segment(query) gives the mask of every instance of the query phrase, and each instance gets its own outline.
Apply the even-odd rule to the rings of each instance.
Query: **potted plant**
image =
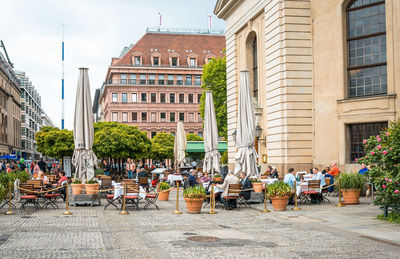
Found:
[[[159,185],[159,189],[158,200],[163,201],[167,201],[169,200],[170,186],[169,184],[165,182],[161,182]]]
[[[262,182],[259,180],[255,178],[249,180],[253,183],[252,184],[254,189],[254,192],[258,193],[262,193],[263,191],[263,182]]]
[[[76,178],[71,184],[72,192],[75,195],[77,195],[81,194],[84,184],[82,184],[82,182],[78,179]]]
[[[223,181],[221,180],[223,180],[221,175],[219,174],[215,174],[214,177],[214,181],[221,182]]]
[[[93,194],[97,194],[99,189],[100,185],[97,180],[92,179],[88,181],[87,182],[85,185],[85,190],[86,194],[93,195]]]
[[[289,184],[285,183],[282,181],[277,181],[272,184],[268,186],[267,193],[267,197],[271,200],[273,207],[275,211],[282,211],[286,210],[286,207],[288,202],[289,196],[291,193],[291,188]]]
[[[201,186],[192,186],[184,190],[183,195],[187,206],[188,212],[188,213],[193,214],[200,214],[202,206],[203,203],[206,195],[205,194],[205,188]]]
[[[344,203],[349,204],[358,204],[361,191],[364,186],[365,182],[365,179],[363,175],[360,175],[356,173],[341,173],[340,176],[340,183],[341,191],[343,195]]]

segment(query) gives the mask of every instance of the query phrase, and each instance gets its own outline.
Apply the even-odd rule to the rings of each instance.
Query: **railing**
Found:
[[[154,79],[147,80],[142,79],[140,80],[132,79],[126,80],[128,79],[116,79],[114,80],[109,80],[103,84],[105,84],[105,85],[109,84],[118,85],[157,85],[161,86],[165,85],[172,86],[200,86],[202,82],[194,82],[167,80],[152,80]]]

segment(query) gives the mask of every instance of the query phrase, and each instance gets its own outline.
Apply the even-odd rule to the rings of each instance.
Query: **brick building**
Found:
[[[99,115],[99,121],[114,121],[131,125],[137,125],[139,129],[147,132],[149,138],[160,132],[175,133],[177,121],[183,121],[187,133],[193,133],[203,136],[202,120],[199,111],[200,98],[202,93],[201,84],[202,66],[212,59],[224,55],[225,43],[223,32],[161,29],[157,29],[147,29],[146,33],[137,43],[124,48],[119,58],[113,58],[107,72],[106,80],[94,102],[100,104],[93,107],[100,110]]]

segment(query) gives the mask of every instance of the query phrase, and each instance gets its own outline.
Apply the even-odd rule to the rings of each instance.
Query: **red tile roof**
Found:
[[[113,59],[113,66],[131,66],[133,61],[134,53],[142,53],[142,66],[151,66],[151,55],[156,53],[160,54],[161,66],[169,66],[169,58],[171,54],[179,54],[179,66],[188,66],[187,61],[187,57],[194,54],[197,55],[197,66],[203,66],[207,56],[224,56],[223,50],[225,49],[225,36],[221,35],[193,34],[158,33],[148,32],[122,57],[118,60]]]

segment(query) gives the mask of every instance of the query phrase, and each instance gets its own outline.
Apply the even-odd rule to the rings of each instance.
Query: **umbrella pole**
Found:
[[[211,186],[210,201],[210,209],[209,214],[216,214],[217,212],[215,210],[215,201],[214,188],[214,184],[215,183],[211,182]],[[214,175],[214,171],[212,167],[211,171],[212,179]]]
[[[181,210],[180,212],[179,209],[179,181],[177,181],[176,184],[177,188],[176,186],[177,190],[176,199],[176,210],[172,213],[175,214],[182,214]]]
[[[72,215],[73,213],[68,210],[69,206],[69,196],[68,181],[66,184],[66,211],[62,214],[65,215]]]

